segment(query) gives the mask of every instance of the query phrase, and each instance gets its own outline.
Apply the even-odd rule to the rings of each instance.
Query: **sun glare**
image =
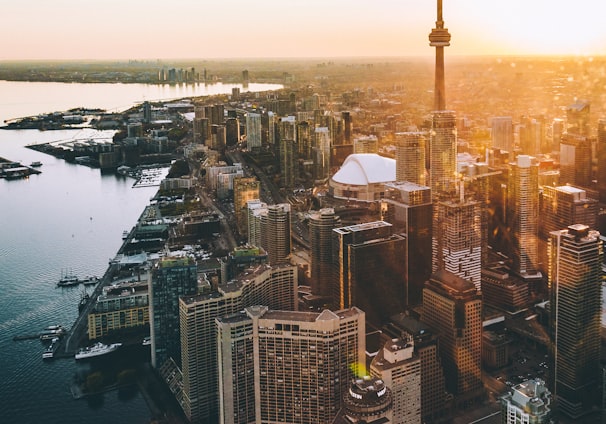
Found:
[[[606,54],[606,47],[603,42],[606,36],[600,17],[606,13],[606,3],[593,2],[589,4],[587,0],[579,0],[573,4],[567,1],[557,0],[534,0],[530,1],[514,0],[506,2],[474,2],[470,0],[452,0],[447,13],[451,13],[451,31],[453,35],[453,44],[456,43],[458,31],[466,34],[465,41],[467,45],[460,48],[479,49],[485,54],[489,45],[495,54],[544,54],[549,55]],[[475,22],[473,27],[465,26],[464,22]],[[453,27],[460,22],[460,28]]]

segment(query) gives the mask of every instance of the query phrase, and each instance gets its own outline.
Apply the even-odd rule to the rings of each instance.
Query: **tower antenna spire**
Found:
[[[437,0],[437,17],[436,26],[429,35],[430,46],[436,47],[435,74],[434,107],[435,110],[445,110],[445,93],[444,70],[444,47],[449,46],[451,36],[449,33],[447,28],[444,28],[444,24],[442,12],[442,0]]]

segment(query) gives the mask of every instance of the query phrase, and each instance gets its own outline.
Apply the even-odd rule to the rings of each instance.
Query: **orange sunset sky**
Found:
[[[365,56],[431,56],[434,51],[428,44],[428,35],[436,20],[436,0],[176,0],[170,1],[144,0],[106,0],[99,2],[76,0],[9,0],[2,5],[3,22],[0,28],[0,60],[71,59],[150,59],[203,58],[340,57]],[[601,22],[606,14],[606,2],[591,0],[443,0],[444,21],[453,38],[446,55],[602,55],[606,53],[606,26]]]

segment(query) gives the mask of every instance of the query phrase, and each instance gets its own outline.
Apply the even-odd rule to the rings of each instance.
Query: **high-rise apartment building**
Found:
[[[359,136],[353,139],[353,153],[378,153],[378,138],[373,135],[367,135],[363,136]]]
[[[406,181],[420,185],[425,185],[426,181],[425,176],[426,172],[425,168],[426,134],[422,132],[400,132],[395,133],[396,149],[396,181]]]
[[[477,290],[481,290],[481,277],[483,241],[482,233],[483,219],[483,206],[480,202],[470,199],[458,199],[454,198],[450,200],[438,201],[434,206],[433,237],[432,242],[433,260],[432,271],[445,270],[473,283]]]
[[[265,211],[267,207],[266,203],[262,202],[258,199],[247,200],[247,226],[248,244],[260,247],[261,245],[261,220],[260,215]]]
[[[407,424],[421,424],[421,360],[415,350],[413,336],[404,334],[405,337],[388,341],[372,360],[370,367],[371,375],[382,380],[392,393],[392,417],[394,423]]]
[[[257,199],[247,201],[248,221],[248,238],[249,244],[261,247],[267,252],[269,263],[273,265],[287,262],[291,251],[291,213],[290,204],[286,203],[274,205],[267,205]]]
[[[451,394],[446,391],[444,371],[438,349],[438,338],[435,332],[426,324],[405,314],[393,315],[389,324],[382,329],[387,336],[394,338],[406,338],[410,334],[413,338],[415,355],[419,356],[421,367],[421,405],[422,423],[435,423],[450,422],[453,399]]]
[[[364,310],[368,321],[378,326],[386,322],[390,316],[406,309],[406,286],[404,264],[402,259],[405,255],[405,238],[392,232],[392,225],[383,221],[376,221],[333,229],[333,280],[331,290],[333,309],[343,309],[356,306]]]
[[[596,394],[600,392],[600,347],[601,295],[602,287],[601,280],[602,244],[599,233],[582,224],[574,224],[565,229],[552,232],[549,248],[550,259],[548,280],[550,292],[551,330],[553,340],[551,356],[553,381],[551,386],[558,411],[573,419],[577,419],[591,411],[602,397]]]
[[[246,137],[247,149],[252,150],[256,148],[260,148],[262,144],[262,121],[261,114],[253,112],[248,112],[246,116]]]
[[[317,181],[325,181],[329,178],[330,165],[331,139],[329,129],[328,127],[317,127],[314,132],[312,153],[314,164],[314,179]]]
[[[280,204],[272,205],[267,206],[265,213],[260,213],[261,225],[261,245],[267,253],[270,264],[274,265],[276,264],[287,263],[291,252],[291,210],[289,202]]]
[[[165,257],[156,262],[150,274],[149,282],[150,324],[150,331],[152,343],[151,348],[151,362],[154,367],[159,368],[171,357],[176,364],[181,364],[181,344],[179,320],[179,296],[196,295],[198,286],[197,265],[193,259],[186,257]]]
[[[590,103],[584,100],[580,100],[566,108],[567,133],[576,134],[583,136],[589,136],[590,105]]]
[[[237,117],[228,117],[225,122],[226,132],[226,144],[228,147],[236,145],[240,140],[240,125],[239,121]]]
[[[332,278],[332,234],[334,229],[340,226],[340,218],[335,213],[334,208],[324,208],[309,214],[309,224],[311,271],[311,286],[312,294],[317,296],[330,297],[330,286]]]
[[[455,396],[456,404],[460,407],[465,407],[483,396],[481,361],[482,333],[482,302],[481,297],[474,284],[447,271],[442,270],[433,274],[423,290],[423,304],[421,320],[436,329],[440,342],[440,354],[445,373],[447,390]]]
[[[298,122],[297,127],[297,137],[298,157],[299,157],[305,160],[312,160],[313,137],[312,133],[313,129],[313,123],[303,120],[297,119]]]
[[[291,189],[296,185],[297,169],[297,141],[296,137],[297,133],[297,124],[295,116],[282,117],[278,126],[279,136],[279,158],[281,182],[282,188]]]
[[[218,337],[220,420],[222,424],[259,422],[302,423],[332,423],[342,404],[343,397],[352,379],[363,373],[365,357],[365,328],[364,311],[354,308],[333,312],[326,310],[319,312],[295,312],[272,310],[264,306],[251,306],[233,316],[217,317]]]
[[[198,144],[209,145],[211,141],[211,127],[210,120],[205,117],[198,118],[196,117],[193,122],[193,133],[194,143]]]
[[[568,185],[555,187],[551,186],[543,186],[540,195],[538,228],[539,236],[539,257],[541,265],[540,269],[547,275],[548,257],[547,252],[547,248],[551,232],[566,228],[570,225],[577,224],[582,224],[586,225],[590,228],[598,228],[598,217],[599,209],[598,200],[589,198],[585,190]]]
[[[535,275],[539,268],[538,247],[538,223],[539,201],[538,166],[534,157],[526,155],[519,155],[514,163],[510,164],[510,168],[507,203],[507,222],[511,230],[512,247],[513,271],[522,275]]]
[[[260,197],[260,182],[254,177],[242,177],[240,178],[235,178],[233,182],[234,196],[234,211],[238,230],[242,233],[246,230],[248,225],[247,220],[247,201],[261,198]]]
[[[406,296],[409,306],[421,304],[423,284],[430,278],[432,266],[432,221],[433,207],[430,188],[409,182],[385,183],[385,196],[381,203],[381,212],[383,220],[393,225],[394,233],[405,235],[406,255],[399,259],[405,262],[404,266],[406,274],[405,279],[407,283],[407,292]]]
[[[508,116],[503,116],[499,117],[493,117],[491,120],[491,144],[493,148],[506,151],[512,155],[513,153],[514,143],[513,124],[512,117]]]
[[[526,155],[535,156],[542,153],[542,147],[545,136],[544,125],[544,119],[541,117],[522,116],[519,128],[519,145],[521,153]]]
[[[350,111],[343,111],[342,114],[343,125],[344,143],[349,145],[352,141],[353,127],[353,119]]]
[[[585,136],[572,133],[565,133],[562,137],[560,144],[560,185],[568,184],[588,188],[592,186],[592,153],[591,140]]]
[[[566,124],[564,119],[559,118],[555,118],[552,122],[551,129],[551,152],[559,152],[560,148],[560,143],[562,136],[566,131]]]
[[[522,423],[535,424],[548,424],[553,422],[551,406],[552,399],[551,394],[543,381],[539,379],[525,381],[512,387],[510,392],[506,393],[501,399],[501,414],[502,418],[501,423],[506,424],[518,424]]]
[[[261,265],[256,268],[248,270],[224,284],[220,284],[217,291],[194,296],[184,296],[179,301],[182,359],[182,383],[176,386],[175,395],[179,401],[188,420],[193,424],[215,422],[219,415],[217,344],[217,328],[214,319],[236,313],[244,308],[255,305],[265,305],[272,309],[290,311],[297,310],[297,267],[288,265],[278,266]]]
[[[600,119],[598,123],[597,136],[597,154],[598,158],[597,181],[597,188],[599,192],[599,200],[604,203],[606,203],[606,119]]]
[[[441,198],[445,193],[452,193],[456,187],[455,181],[457,170],[457,138],[456,117],[454,112],[450,111],[435,111],[432,116],[430,138],[430,185],[432,192],[432,197],[435,199]]]

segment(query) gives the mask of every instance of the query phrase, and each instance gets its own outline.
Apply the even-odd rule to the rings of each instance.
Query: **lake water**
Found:
[[[73,378],[83,366],[70,359],[42,360],[43,345],[39,340],[13,341],[13,336],[36,333],[50,325],[60,324],[69,327],[76,320],[82,287],[58,288],[56,284],[63,270],[67,269],[82,277],[86,275],[102,275],[121,244],[122,232],[132,227],[151,198],[157,192],[157,187],[131,188],[134,180],[113,175],[101,174],[99,170],[72,164],[26,148],[28,144],[99,135],[92,130],[66,130],[41,132],[36,130],[0,130],[0,157],[28,164],[34,161],[42,162],[41,173],[22,180],[0,180],[0,349],[2,356],[0,371],[0,406],[2,422],[29,423],[149,423],[150,415],[146,402],[139,392],[129,393],[109,392],[93,401],[73,399],[69,388]],[[74,107],[102,108],[111,111],[124,110],[143,101],[229,93],[234,85],[212,85],[166,86],[135,84],[76,84],[13,82],[0,81],[0,121],[42,113],[67,110]],[[249,84],[247,91],[261,91],[277,89],[279,85]]]

